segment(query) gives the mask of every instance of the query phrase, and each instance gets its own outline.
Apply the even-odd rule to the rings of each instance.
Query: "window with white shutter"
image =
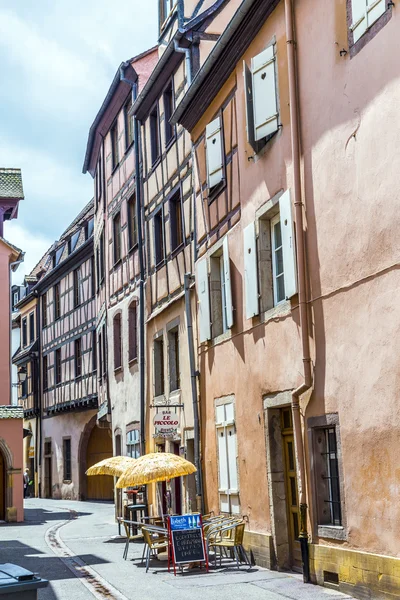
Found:
[[[210,296],[212,337],[215,338],[224,333],[233,326],[233,315],[232,296],[230,272],[230,264],[228,244],[228,238],[224,237],[223,246],[216,251],[210,258]]]
[[[233,316],[232,295],[230,269],[229,249],[228,242],[228,237],[226,236],[223,242],[223,260],[224,270],[223,277],[224,281],[225,297],[225,315],[226,328],[230,329],[233,325]]]
[[[294,227],[290,189],[282,194],[279,200],[280,222],[282,242],[283,264],[285,297],[290,298],[297,293],[297,280],[296,257]]]
[[[352,22],[351,29],[353,33],[353,40],[355,44],[367,30],[385,13],[387,6],[387,0],[351,0],[352,14]]]
[[[214,188],[222,181],[224,176],[223,167],[223,148],[221,118],[218,117],[206,126],[206,157],[207,167],[208,187],[210,190]]]
[[[237,457],[237,442],[236,429],[234,419],[234,406],[232,402],[216,406],[216,427],[218,454],[219,489],[220,507],[221,512],[237,514],[240,512],[239,495],[239,487]]]
[[[262,147],[279,129],[279,116],[277,92],[277,84],[276,61],[275,44],[273,43],[262,52],[251,59],[251,69],[244,62],[244,78],[246,101],[246,112],[247,136],[249,143],[257,153]]]
[[[200,343],[203,343],[211,338],[210,309],[209,286],[208,274],[207,259],[203,258],[197,262],[196,269],[196,283],[198,299],[199,338]]]

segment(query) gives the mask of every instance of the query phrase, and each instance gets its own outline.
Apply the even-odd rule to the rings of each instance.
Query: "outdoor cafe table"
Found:
[[[142,518],[146,516],[147,510],[147,504],[127,504],[126,507],[126,511],[128,511],[130,516],[130,521],[132,521],[132,535],[137,535],[138,531],[138,527],[137,523],[141,522]]]

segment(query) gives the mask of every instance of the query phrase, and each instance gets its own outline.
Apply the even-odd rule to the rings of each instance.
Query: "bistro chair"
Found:
[[[142,529],[145,545],[142,558],[142,563],[144,558],[145,553],[146,551],[146,574],[149,568],[150,556],[152,555],[156,557],[158,551],[162,549],[168,549],[168,539],[165,535],[152,532],[151,530],[144,526]]]
[[[220,555],[220,565],[222,565],[222,554],[223,550],[233,552],[234,557],[236,560],[237,567],[239,570],[241,558],[244,558],[246,564],[251,568],[251,564],[245,551],[243,546],[243,542],[245,527],[245,523],[243,522],[233,524],[221,529],[219,532],[219,539],[210,539],[209,546],[215,548],[215,564],[216,562],[217,548]],[[226,535],[222,535],[223,532]]]
[[[133,534],[131,528],[130,523],[125,520],[121,519],[119,519],[119,523],[122,523],[125,529],[126,541],[125,547],[123,555],[124,560],[126,560],[128,555],[129,545],[131,541],[137,540],[139,536]]]

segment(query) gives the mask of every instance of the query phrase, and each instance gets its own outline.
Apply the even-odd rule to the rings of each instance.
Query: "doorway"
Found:
[[[5,520],[5,509],[6,487],[6,470],[4,458],[2,452],[0,452],[0,520],[3,521]]]
[[[86,452],[86,469],[100,461],[113,456],[112,441],[109,429],[99,427],[95,425],[92,430],[89,439]],[[114,500],[114,482],[112,477],[108,476],[91,476],[87,478],[87,500]]]
[[[182,477],[177,477],[173,479],[172,490],[173,490],[172,499],[172,509],[173,513],[178,515],[182,514]],[[180,444],[175,442],[173,445],[174,454],[178,456],[180,455]]]
[[[292,568],[296,569],[302,569],[302,564],[301,551],[299,539],[299,517],[298,494],[296,467],[296,462],[295,447],[293,431],[292,412],[290,407],[281,409],[281,426],[283,442],[284,465],[286,496],[286,505],[288,526],[290,561]]]

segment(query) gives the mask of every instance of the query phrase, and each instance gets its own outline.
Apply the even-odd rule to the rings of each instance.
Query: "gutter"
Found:
[[[296,249],[298,270],[300,326],[304,382],[292,392],[292,403],[293,425],[298,467],[298,480],[300,512],[300,530],[299,539],[301,547],[303,570],[303,581],[306,583],[310,582],[309,551],[308,545],[307,518],[306,471],[304,444],[300,411],[300,397],[311,388],[313,381],[308,330],[308,314],[306,284],[305,240],[303,220],[304,203],[302,198],[301,179],[300,137],[298,85],[298,75],[296,63],[296,51],[297,45],[294,33],[294,8],[292,0],[285,0],[285,14],[289,88],[290,122],[294,185],[295,228],[297,243]]]

